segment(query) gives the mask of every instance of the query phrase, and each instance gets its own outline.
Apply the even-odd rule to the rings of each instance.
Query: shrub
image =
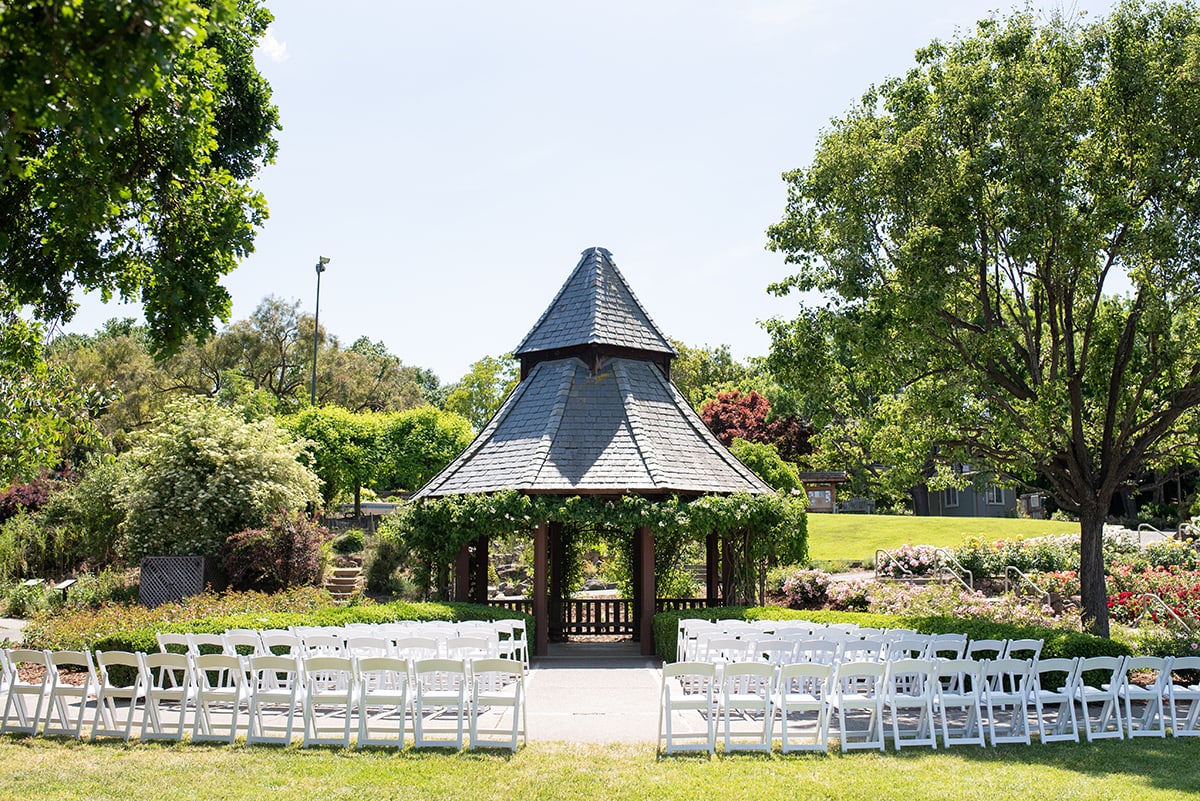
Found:
[[[865,579],[850,579],[852,580],[831,582],[827,589],[827,598],[830,608],[835,610],[853,612],[865,612],[869,605],[869,590],[879,583]]]
[[[52,560],[53,547],[46,528],[37,515],[21,511],[0,525],[0,580],[12,580],[34,576],[45,571]]]
[[[0,492],[0,524],[22,512],[35,512],[47,503],[52,493],[54,486],[54,482],[47,471],[42,471],[38,476],[28,483],[14,483]]]
[[[280,511],[269,518],[267,526],[262,529],[247,529],[228,537],[222,552],[222,561],[231,585],[235,590],[258,590],[271,592],[298,586],[320,584],[323,572],[322,546],[329,538],[329,531],[314,518],[301,513]]]
[[[823,607],[828,600],[828,591],[833,579],[829,574],[820,570],[806,569],[792,572],[783,582],[781,596],[784,603],[789,607],[795,609],[817,609]]]
[[[881,558],[876,566],[877,573],[881,576],[897,578],[910,575],[915,576],[921,576],[928,575],[936,571],[940,565],[941,560],[936,547],[927,545],[915,545],[905,544],[890,553],[891,559]]]
[[[1017,538],[990,542],[980,537],[968,537],[952,552],[957,561],[977,578],[1003,576],[1008,566],[1013,566],[1026,573],[1033,571],[1058,571],[1070,569],[1078,566],[1078,550],[1077,537],[1042,537],[1031,539]]]
[[[356,530],[351,530],[333,540],[331,548],[336,554],[346,555],[363,551],[364,547],[364,541],[363,532]]]
[[[43,514],[46,524],[54,529],[61,560],[72,566],[84,561],[94,568],[115,563],[121,558],[120,527],[126,516],[125,488],[132,478],[133,465],[127,458],[91,461],[82,471],[78,482],[65,485],[49,499]]]
[[[379,593],[392,592],[394,575],[407,559],[407,550],[398,536],[392,532],[385,521],[374,541],[365,561],[366,586],[369,591]]]
[[[131,559],[155,555],[218,555],[226,538],[239,531],[262,526],[277,509],[300,509],[319,501],[318,478],[300,462],[304,448],[270,419],[248,424],[234,411],[221,408],[207,398],[190,397],[177,400],[162,413],[155,426],[129,455],[138,469],[127,482],[128,514],[122,526]]]

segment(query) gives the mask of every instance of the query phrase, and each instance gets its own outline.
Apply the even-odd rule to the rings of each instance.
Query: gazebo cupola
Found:
[[[648,362],[658,366],[666,378],[670,378],[670,363],[677,353],[648,315],[613,262],[611,253],[606,248],[594,247],[583,252],[581,260],[544,313],[513,353],[521,362],[521,378],[525,379],[535,365],[541,362],[574,357],[580,359],[595,375],[608,358],[625,358]]]

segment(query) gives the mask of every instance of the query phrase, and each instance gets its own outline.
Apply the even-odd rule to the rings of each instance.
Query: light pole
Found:
[[[321,274],[325,271],[330,259],[321,255],[315,267],[317,277],[316,292],[316,300],[314,320],[313,349],[311,386],[311,404],[315,407],[316,396],[317,360],[319,333],[319,306]]]

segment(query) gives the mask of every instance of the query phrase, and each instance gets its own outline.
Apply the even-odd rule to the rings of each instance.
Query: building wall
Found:
[[[987,486],[970,486],[957,491],[957,505],[952,505],[947,502],[953,500],[953,494],[949,490],[931,491],[929,497],[930,514],[934,516],[978,517],[1015,517],[1017,513],[1017,494],[1012,488],[995,487],[993,498]]]

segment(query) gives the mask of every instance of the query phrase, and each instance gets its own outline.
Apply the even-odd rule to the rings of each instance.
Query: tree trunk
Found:
[[[923,483],[911,488],[910,493],[913,504],[913,515],[919,517],[926,516],[930,516],[929,489],[927,484]]]
[[[1085,505],[1080,511],[1080,578],[1082,609],[1081,613],[1085,630],[1102,637],[1109,637],[1109,625],[1103,543],[1103,527],[1107,504],[1094,503]]]

